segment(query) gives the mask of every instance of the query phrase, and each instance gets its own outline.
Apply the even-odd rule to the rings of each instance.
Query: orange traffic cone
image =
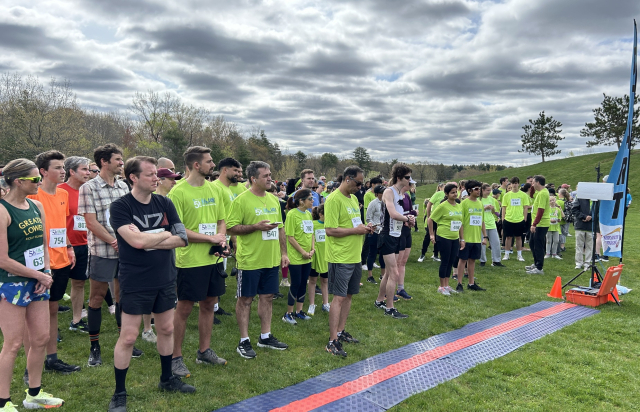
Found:
[[[547,295],[550,297],[559,299],[563,299],[562,293],[561,278],[560,276],[557,276],[553,286],[551,290]]]
[[[613,289],[613,294],[618,301],[619,303],[620,301],[620,299],[617,291],[617,287],[615,285]],[[615,301],[611,295],[610,293],[608,296],[608,302],[615,302]]]

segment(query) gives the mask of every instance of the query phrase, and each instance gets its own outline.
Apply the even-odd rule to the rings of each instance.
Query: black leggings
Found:
[[[368,240],[369,246],[369,252],[367,262],[367,266],[369,270],[373,270],[373,265],[377,256],[378,258],[381,269],[385,269],[385,265],[384,260],[381,255],[379,255],[377,246],[379,234],[375,233],[365,236]]]
[[[423,240],[421,255],[422,257],[426,254],[428,247],[430,243],[430,234],[429,230],[427,225],[427,227],[425,227],[425,236]],[[434,257],[438,257],[439,250],[439,246],[436,242],[434,245],[433,252]],[[433,228],[435,234],[437,231],[437,223],[433,221]]]
[[[436,244],[438,245],[441,257],[441,261],[439,269],[439,278],[449,278],[455,263],[457,263],[460,246],[459,239],[451,240],[436,235]]]
[[[311,269],[311,263],[307,263],[302,265],[289,265],[289,269],[290,289],[288,295],[288,305],[293,306],[297,302],[301,303],[305,301],[307,287],[307,283]]]

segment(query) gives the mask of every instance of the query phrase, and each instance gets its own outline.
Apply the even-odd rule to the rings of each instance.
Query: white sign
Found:
[[[612,183],[603,183],[583,182],[579,182],[577,189],[577,198],[581,199],[600,200],[613,200],[614,186]]]

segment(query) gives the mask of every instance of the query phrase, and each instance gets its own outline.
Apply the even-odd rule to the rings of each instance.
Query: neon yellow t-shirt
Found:
[[[550,221],[555,219],[557,223],[554,223],[550,222],[549,231],[550,232],[559,231],[560,222],[561,214],[560,210],[562,210],[557,206],[555,207],[551,207],[550,210]]]
[[[218,233],[219,221],[224,220],[226,216],[226,211],[220,191],[207,181],[200,187],[193,187],[188,183],[184,183],[179,186],[174,186],[167,196],[173,203],[180,218],[186,229],[199,233],[214,234]],[[180,268],[188,268],[212,265],[216,263],[217,257],[208,253],[213,244],[207,243],[198,243],[192,242],[186,247],[175,249],[176,255],[176,266]]]
[[[245,185],[241,183],[237,183],[235,186],[230,184],[229,189],[234,196],[234,198],[238,197],[240,194],[248,190]]]
[[[455,203],[453,205],[446,201],[436,205],[434,203],[434,209],[431,213],[430,218],[438,224],[437,231],[437,235],[443,238],[452,240],[459,239],[459,230],[462,225],[462,209],[461,204]]]
[[[210,183],[212,185],[217,188],[220,192],[222,196],[221,197],[222,202],[224,203],[227,214],[229,213],[231,208],[231,204],[235,198],[234,194],[232,193],[230,189],[226,186],[218,179]]]
[[[304,251],[310,252],[312,245],[312,240],[314,235],[312,215],[307,211],[301,212],[297,207],[288,213],[285,225],[285,233],[287,237],[292,236]],[[290,244],[287,238],[287,252],[291,265],[302,265],[311,262],[311,259],[304,259],[301,253]]]
[[[445,197],[445,195],[444,191],[436,191],[431,197],[429,200],[430,203],[432,203],[431,212],[432,214],[433,212],[437,206],[439,206],[442,201]],[[427,228],[428,226],[428,219],[425,219],[424,223],[424,227]],[[426,208],[425,210],[425,218],[426,216]]]
[[[327,199],[325,203],[325,228],[352,228],[362,224],[358,201],[354,194],[349,197],[344,196],[340,190],[335,190]],[[351,235],[339,238],[331,236],[326,236],[326,243],[327,261],[331,263],[336,263],[349,264],[360,263],[361,257],[361,251],[364,239],[364,235]]]
[[[521,191],[514,192],[510,191],[503,196],[502,206],[505,207],[505,220],[511,223],[517,223],[521,222],[525,219],[524,214],[524,207],[529,205],[529,196],[525,193]]]
[[[565,202],[564,200],[556,199],[556,203],[559,208],[564,212],[565,206]],[[564,218],[564,215],[561,216],[563,216],[560,221],[559,224],[562,225],[566,224],[566,222]]]
[[[281,253],[280,249],[278,228],[282,228],[284,224],[280,224],[277,228],[271,231],[255,231],[251,233],[237,236],[237,250],[236,257],[239,270],[252,270],[275,267],[280,265]],[[269,193],[262,197],[257,196],[248,190],[240,194],[231,204],[231,209],[227,217],[227,227],[231,228],[237,225],[252,225],[264,220],[272,222],[279,222],[282,218],[280,204],[277,198]]]
[[[464,240],[468,243],[482,243],[482,225],[484,212],[482,203],[480,200],[472,201],[471,198],[467,198],[461,202],[461,206],[463,217]]]
[[[490,210],[484,210],[484,221],[486,229],[496,229],[496,222],[494,212]],[[500,210],[499,206],[499,202],[494,198],[490,196],[482,199],[483,208],[488,205],[493,205],[496,212]]]
[[[545,188],[540,191],[536,195],[533,203],[532,214],[532,219],[536,220],[535,219],[537,215],[539,209],[543,209],[544,211],[541,219],[537,226],[540,227],[550,227],[550,205],[549,198],[550,198],[548,190]]]
[[[326,256],[326,250],[325,246],[326,242],[326,236],[324,223],[319,220],[315,220],[313,223],[315,242],[315,252],[312,259],[312,268],[319,274],[328,272],[328,264]]]
[[[370,204],[371,201],[375,199],[375,195],[372,189],[371,191],[367,191],[364,196],[364,202],[363,206],[364,212],[364,216],[366,216],[366,212],[369,204]]]

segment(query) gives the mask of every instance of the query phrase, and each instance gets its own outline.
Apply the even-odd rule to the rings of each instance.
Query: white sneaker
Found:
[[[290,283],[288,279],[289,278],[283,278],[280,283],[280,286],[283,287],[290,287]]]
[[[362,271],[368,271],[368,268],[366,264],[363,264],[362,267]]]
[[[420,263],[422,263],[424,261],[425,257],[424,255],[421,255],[418,259],[417,261]]]
[[[152,343],[157,343],[157,337],[154,332],[153,329],[151,329],[147,331],[143,331],[142,335],[142,339],[147,342]]]
[[[323,304],[322,306],[322,310],[326,312],[329,312],[330,310],[330,303],[326,304]]]
[[[519,255],[517,258],[518,261],[524,262],[526,260],[522,257],[524,256]]]
[[[509,260],[509,258],[510,254],[506,254],[506,252],[502,260],[504,261]]]
[[[450,294],[448,290],[443,287],[438,287],[438,293],[439,293],[445,296],[450,296]]]
[[[548,255],[548,254],[544,256],[544,259],[547,259],[551,257],[551,255]]]
[[[531,265],[525,266],[525,270],[531,270],[535,268],[536,268],[535,264],[533,264]]]
[[[536,268],[529,270],[525,273],[530,274],[544,274],[544,271]]]
[[[108,309],[109,309],[109,313],[112,315],[115,315],[115,305],[110,305]]]
[[[441,261],[441,259],[437,257],[434,256],[436,255],[432,255],[431,259],[434,261],[439,262]]]
[[[376,263],[374,261],[373,266],[373,268],[380,268],[380,266]]]
[[[557,255],[552,255],[552,259],[553,258],[560,260],[563,260],[563,258]]]
[[[451,294],[455,293],[455,294],[459,293],[458,291],[454,289],[450,286],[446,286],[445,289]]]
[[[87,318],[88,316],[88,314],[87,309],[82,309],[81,314],[81,318]]]
[[[582,269],[582,265],[578,264],[577,263],[574,269],[578,270],[579,269],[581,270]]]
[[[315,304],[313,305],[309,305],[307,313],[308,315],[312,315],[312,317],[315,313],[316,306]]]

